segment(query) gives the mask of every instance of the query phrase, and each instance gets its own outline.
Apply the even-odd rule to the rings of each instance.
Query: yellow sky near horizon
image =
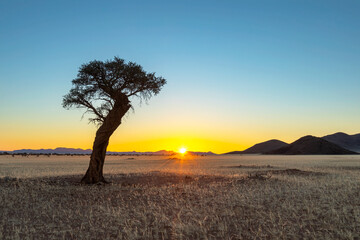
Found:
[[[319,137],[339,131],[343,131],[349,134],[355,134],[356,130],[351,128],[355,123],[349,122],[348,127],[334,124],[327,126],[318,121],[317,124],[311,124],[291,122],[286,125],[281,121],[277,122],[271,119],[267,120],[251,118],[233,123],[229,119],[223,120],[214,118],[204,121],[207,118],[199,113],[195,114],[190,120],[186,115],[174,114],[170,117],[160,115],[149,117],[146,109],[140,108],[137,112],[129,114],[110,139],[108,151],[156,151],[161,150],[178,151],[182,146],[191,151],[197,151],[221,153],[238,150],[243,150],[257,143],[273,139],[278,139],[290,143],[305,135],[311,134]],[[2,135],[0,139],[0,150],[10,151],[18,149],[33,149],[61,147],[91,149],[97,127],[87,123],[87,119],[80,120],[79,111],[66,111],[62,119],[54,121],[50,116],[43,121],[36,121],[30,117],[25,125],[22,119],[10,121],[0,127]]]

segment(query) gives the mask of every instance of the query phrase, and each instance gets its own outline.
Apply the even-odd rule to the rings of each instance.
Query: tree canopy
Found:
[[[112,60],[108,60],[104,62],[95,60],[81,66],[77,76],[72,82],[73,86],[69,93],[63,97],[63,107],[68,109],[73,107],[78,108],[85,108],[87,112],[92,113],[95,117],[88,119],[92,122],[101,124],[105,119],[109,112],[114,108],[115,104],[131,104],[130,97],[136,97],[147,100],[152,96],[158,94],[166,81],[163,77],[155,77],[155,73],[148,73],[139,65],[133,62],[124,62],[126,60],[116,57]]]

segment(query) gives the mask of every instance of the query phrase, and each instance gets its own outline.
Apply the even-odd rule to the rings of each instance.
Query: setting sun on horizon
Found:
[[[179,153],[184,154],[188,151],[187,150],[185,147],[183,147],[179,149]]]

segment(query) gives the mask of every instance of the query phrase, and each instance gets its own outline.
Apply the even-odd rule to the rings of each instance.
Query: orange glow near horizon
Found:
[[[257,128],[251,128],[243,129],[239,127],[236,129],[228,129],[228,125],[220,126],[216,126],[211,129],[204,128],[204,124],[195,126],[187,126],[181,129],[173,125],[159,127],[146,125],[144,126],[139,122],[127,122],[116,130],[110,140],[107,151],[125,152],[136,151],[141,152],[165,150],[180,153],[179,147],[186,147],[186,151],[223,153],[233,151],[241,151],[257,143],[269,140],[275,138],[290,143],[303,136],[311,132],[314,136],[322,136],[337,131],[337,129],[332,130],[327,128],[321,129],[315,126],[311,129],[306,123],[300,127],[296,125],[297,129],[289,133],[289,128],[284,128],[280,130],[259,124]],[[63,147],[72,148],[92,149],[95,133],[97,128],[93,125],[88,125],[83,121],[71,119],[56,124],[48,125],[44,122],[31,122],[31,125],[26,124],[22,124],[18,121],[11,121],[7,118],[5,124],[0,125],[0,129],[3,137],[0,140],[0,150],[5,151],[11,151],[19,149],[34,149]],[[357,132],[349,128],[343,131],[352,134]],[[141,129],[137,126],[142,126]]]
[[[203,138],[198,138],[187,136],[181,136],[177,137],[162,138],[152,139],[148,139],[140,141],[131,141],[127,142],[123,141],[118,141],[114,138],[110,143],[108,149],[110,151],[157,151],[162,150],[173,151],[181,154],[179,146],[181,146],[181,148],[185,148],[186,152],[190,151],[199,152],[206,152],[211,151],[215,153],[223,153],[229,151],[233,151],[233,149],[245,149],[247,146],[241,142],[240,144],[231,142],[215,140],[211,139]]]
[[[183,147],[179,149],[179,153],[184,154],[187,152],[187,149]]]

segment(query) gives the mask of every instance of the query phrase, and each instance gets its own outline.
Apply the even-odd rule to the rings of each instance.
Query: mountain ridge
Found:
[[[321,137],[326,140],[342,147],[351,151],[357,152],[360,153],[360,134],[356,134],[350,135],[342,132],[339,132],[332,134]]]
[[[243,151],[234,151],[226,153],[224,154],[262,154],[288,145],[289,144],[276,139],[272,139],[267,141],[259,143],[258,143],[247,149]]]
[[[355,154],[360,153],[360,134],[356,134],[350,135],[342,132],[338,132],[333,134],[330,134],[320,138],[323,139],[330,143],[334,144],[343,150],[337,149],[341,152],[345,152],[340,154]],[[258,143],[247,149],[242,151],[232,151],[223,154],[272,154],[271,152],[287,146],[292,145],[276,139],[272,139],[264,142]],[[265,145],[273,141],[279,141],[285,145],[278,147],[269,145],[274,148],[267,151]],[[329,153],[323,153],[320,148],[318,153],[314,150],[312,154],[331,154]],[[311,154],[309,153],[301,153],[301,150],[298,154]],[[301,138],[308,137],[312,135],[308,135]],[[342,151],[344,150],[348,150],[350,152]],[[297,154],[295,153],[288,153],[291,154]],[[332,149],[333,147],[328,146]],[[297,140],[293,142],[294,144]],[[282,154],[281,152],[277,154]],[[297,139],[299,140],[302,138]]]
[[[295,155],[329,155],[336,154],[334,155],[343,154],[358,154],[354,152],[343,148],[322,138],[317,137],[309,135],[302,137],[287,146],[271,151],[270,151],[265,154],[272,154]]]

